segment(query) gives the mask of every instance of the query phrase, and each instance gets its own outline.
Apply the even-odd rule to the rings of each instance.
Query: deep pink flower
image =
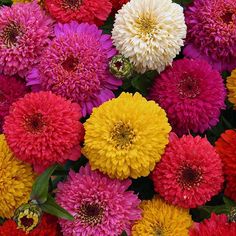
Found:
[[[14,4],[10,7],[4,6],[0,8],[0,73],[8,75],[13,75],[18,73],[22,78],[29,70],[33,65],[37,63],[40,55],[41,55],[44,48],[47,44],[52,33],[52,23],[51,19],[47,16],[37,3],[36,1],[31,3],[21,4]]]
[[[150,92],[149,97],[158,103],[166,112],[173,129],[178,135],[186,134],[190,131],[202,133],[209,128],[214,126],[218,123],[221,110],[225,108],[224,101],[226,97],[226,90],[223,81],[218,71],[212,69],[208,63],[202,60],[182,59],[180,60],[174,61],[173,66],[168,68],[155,80]]]
[[[115,90],[122,82],[111,75],[108,69],[109,61],[112,56],[115,55],[116,51],[112,46],[112,42],[109,35],[103,35],[101,30],[100,30],[94,25],[90,25],[86,23],[79,24],[75,22],[71,22],[70,24],[58,24],[55,28],[56,37],[44,53],[37,68],[34,69],[28,76],[28,85],[35,85],[41,83],[42,90],[50,90],[55,93],[80,104],[82,108],[82,112],[84,116],[91,113],[93,107],[97,107],[104,102],[115,96],[111,90]]]
[[[154,183],[155,191],[159,193],[166,201],[174,205],[186,208],[194,208],[203,205],[221,190],[223,182],[224,181],[221,160],[219,156],[206,138],[202,138],[198,136],[194,138],[190,135],[179,138],[173,133],[170,137],[170,141],[160,162],[156,166],[152,176]]]
[[[220,71],[220,72],[226,70],[230,71],[236,68],[236,0],[195,0],[193,4],[188,7],[185,13],[186,19],[187,28],[188,28],[186,44],[184,51],[185,56],[193,58],[205,59],[216,69]]]
[[[229,223],[228,222],[227,216],[225,214],[217,215],[214,213],[212,213],[210,218],[209,219],[205,219],[203,222],[199,223],[194,223],[194,224],[190,230],[189,233],[190,236],[236,236],[236,224],[235,222]]]
[[[63,183],[58,183],[58,191],[56,195],[56,199],[59,204],[73,215],[75,219],[74,221],[62,220],[59,221],[62,228],[63,235],[66,236],[80,235],[113,236],[117,236],[121,234],[124,229],[130,236],[130,231],[133,223],[141,217],[141,211],[138,207],[140,202],[137,196],[132,192],[127,190],[131,183],[130,179],[122,181],[115,179],[111,179],[97,171],[92,171],[88,165],[85,167],[81,167],[79,173],[77,173],[70,171],[67,181]]]
[[[21,82],[17,80],[13,77],[3,76],[5,75],[0,75],[0,133],[2,133],[2,128],[4,120],[4,118],[9,112],[9,108],[11,104],[19,98],[24,96],[26,92],[26,86]]]
[[[63,164],[67,159],[73,160],[77,160],[80,156],[81,149],[80,144],[83,138],[84,132],[83,126],[79,120],[81,117],[81,110],[79,105],[66,100],[65,99],[50,92],[40,92],[25,95],[25,97],[21,98],[11,106],[9,114],[5,119],[4,127],[4,132],[9,146],[18,158],[26,162],[33,164],[35,171],[40,172],[55,163],[59,163]]]

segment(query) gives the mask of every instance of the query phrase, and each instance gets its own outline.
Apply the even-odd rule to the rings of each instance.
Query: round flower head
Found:
[[[161,161],[156,166],[152,176],[153,178],[155,191],[159,193],[166,201],[174,205],[186,208],[194,208],[203,205],[221,190],[224,179],[222,169],[222,164],[219,156],[206,138],[202,138],[198,136],[194,138],[190,135],[179,138],[173,133],[170,137],[170,142],[165,151],[165,153],[162,157]]]
[[[74,216],[75,220],[71,221],[61,219],[60,223],[62,230],[64,236],[83,235],[110,236],[116,236],[121,234],[124,229],[130,236],[130,230],[135,220],[140,219],[141,213],[140,209],[138,207],[140,202],[135,194],[130,191],[126,191],[131,184],[131,180],[118,181],[120,180],[112,180],[100,173],[91,171],[90,167],[88,165],[85,167],[81,167],[79,173],[77,173],[70,171],[67,181],[63,183],[58,183],[58,190],[56,196],[57,201],[60,205]]]
[[[150,91],[149,97],[157,102],[166,112],[173,129],[176,133],[180,135],[188,133],[192,131],[196,133],[202,133],[209,128],[214,126],[218,123],[221,110],[225,108],[224,102],[226,95],[226,90],[224,86],[223,80],[218,72],[212,69],[208,63],[202,60],[181,59],[174,62],[172,67],[167,68],[161,75],[157,77]]]
[[[121,10],[120,9],[116,15],[114,26],[112,33],[112,37],[115,45],[121,54],[130,59],[131,63],[133,63],[136,71],[143,73],[149,70],[156,70],[160,72],[165,69],[166,66],[171,64],[176,55],[178,54],[183,43],[183,39],[186,35],[186,26],[184,20],[183,10],[181,6],[169,0],[132,0],[124,5]]]
[[[13,216],[14,212],[19,206],[28,201],[34,179],[34,175],[30,166],[16,159],[11,151],[7,145],[4,135],[0,135],[0,164],[1,168],[0,175],[0,217],[5,218],[10,218]],[[4,234],[7,235],[9,234]]]
[[[78,22],[87,22],[91,24],[94,23],[98,25],[101,25],[106,20],[110,13],[112,8],[112,3],[108,0],[44,0],[44,3],[47,10],[51,15],[54,18],[58,21],[64,23],[70,22],[70,21],[74,20]]]
[[[152,101],[148,101],[139,94],[137,93],[134,95],[127,93],[123,93],[117,98],[106,102],[99,107],[94,109],[92,114],[85,124],[85,128],[86,132],[85,137],[84,155],[89,159],[92,169],[97,169],[113,178],[124,179],[129,177],[136,178],[149,175],[150,171],[154,169],[156,162],[160,160],[161,156],[168,141],[168,133],[170,132],[171,128],[166,117],[165,111]]]
[[[59,163],[63,164],[67,159],[76,160],[80,157],[80,143],[83,138],[83,127],[79,120],[81,117],[81,113],[79,105],[70,102],[59,96],[55,95],[50,92],[40,92],[25,95],[25,97],[20,99],[12,105],[9,115],[5,118],[4,131],[9,146],[18,158],[26,162],[33,164],[35,171],[40,172],[55,163]]]
[[[24,76],[32,66],[38,62],[38,58],[42,53],[43,48],[48,44],[48,38],[51,34],[51,26],[52,22],[48,16],[41,10],[39,5],[35,2],[30,3],[22,4],[15,4],[11,7],[2,7],[0,10],[0,73],[11,75],[18,73],[20,76]]]
[[[43,215],[41,222],[35,229],[29,232],[26,232],[22,230],[17,228],[17,224],[12,220],[8,220],[3,223],[3,225],[0,225],[0,235],[3,236],[47,236],[45,235],[52,236],[58,236],[62,234],[60,233],[59,232],[57,222],[57,218],[50,215],[44,214],[46,215]]]
[[[188,229],[191,227],[192,223],[191,217],[188,210],[184,209],[174,206],[168,204],[162,200],[158,198],[154,198],[153,200],[149,201],[143,201],[141,205],[142,213],[142,219],[136,222],[132,229],[132,236],[154,236],[158,235],[173,236],[188,236]]]
[[[24,84],[17,80],[13,77],[9,77],[2,75],[0,75],[0,133],[2,133],[2,128],[4,120],[4,117],[8,114],[10,105],[19,98],[24,96],[26,92],[26,88]]]
[[[236,69],[232,71],[231,76],[228,77],[226,82],[226,86],[228,90],[228,100],[232,103],[234,104],[234,110],[236,106]]]
[[[191,228],[189,232],[189,236],[221,236],[225,235],[230,236],[236,236],[236,223],[229,223],[227,222],[228,220],[226,215],[225,214],[217,215],[214,213],[212,213],[210,218],[209,219],[205,219],[203,222],[199,223],[194,223],[193,227]]]
[[[55,30],[56,37],[44,53],[37,68],[33,69],[28,76],[28,85],[35,85],[41,82],[42,90],[50,90],[55,93],[80,104],[82,108],[82,112],[84,116],[91,113],[93,107],[98,106],[115,95],[110,91],[116,88],[123,83],[111,75],[109,71],[109,60],[116,52],[108,35],[103,35],[101,30],[100,30],[94,25],[90,25],[86,23],[79,24],[75,22],[71,22],[70,24],[56,25]]]
[[[221,72],[222,71],[226,70],[230,71],[236,67],[236,46],[235,48],[236,40],[236,0],[195,0],[193,4],[189,6],[185,13],[185,17],[188,30],[187,35],[186,48],[185,46],[184,53],[185,55],[192,58],[201,58],[207,60],[213,67]]]

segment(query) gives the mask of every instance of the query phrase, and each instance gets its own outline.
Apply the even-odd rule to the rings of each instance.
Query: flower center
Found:
[[[141,36],[148,36],[150,38],[154,35],[152,34],[156,27],[156,19],[151,15],[153,14],[144,14],[140,16],[139,16],[136,21],[136,25],[139,32]]]
[[[5,27],[1,35],[2,38],[4,43],[7,47],[11,47],[16,45],[19,38],[23,34],[22,30],[19,25],[13,22],[14,23],[12,23]]]
[[[182,97],[193,98],[195,98],[200,93],[199,84],[197,80],[192,78],[188,76],[189,77],[184,78],[180,81],[178,85],[179,93]]]
[[[201,182],[202,178],[202,174],[200,169],[194,169],[191,167],[187,165],[184,165],[179,171],[179,175],[178,179],[180,183],[181,183],[184,188],[189,188],[193,187],[197,185]]]
[[[162,230],[159,228],[158,227],[155,231],[155,235],[158,236],[162,236],[163,234],[162,235]]]
[[[75,10],[77,10],[80,6],[82,4],[82,0],[63,0],[62,3],[62,7],[66,9]]]
[[[118,61],[114,63],[118,71],[119,70],[120,70],[123,65],[124,64],[120,61]]]
[[[94,226],[101,223],[103,216],[104,211],[104,207],[100,205],[97,203],[84,203],[79,209],[77,216],[80,220],[81,222],[85,224]]]
[[[79,59],[72,57],[74,56],[70,56],[61,64],[63,68],[63,69],[69,72],[75,71],[77,67],[79,61],[77,60]]]
[[[33,225],[32,224],[34,223],[34,220],[31,218],[27,218],[29,217],[25,216],[20,219],[22,225],[26,228],[31,228],[29,227]]]
[[[111,130],[111,138],[115,143],[116,148],[122,149],[126,149],[130,147],[132,144],[135,138],[135,133],[133,129],[131,128],[129,124],[125,124],[125,123],[121,121],[114,125],[112,132]]]
[[[25,119],[27,129],[32,133],[36,133],[41,132],[44,126],[45,126],[45,122],[43,120],[43,115],[40,113],[36,113],[34,114],[29,117]]]
[[[233,17],[234,13],[229,11],[225,12],[221,17],[222,21],[226,24],[230,24],[233,20]]]

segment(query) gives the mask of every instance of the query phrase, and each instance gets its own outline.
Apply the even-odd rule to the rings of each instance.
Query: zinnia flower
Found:
[[[5,218],[9,218],[13,216],[14,212],[19,206],[28,201],[31,191],[32,186],[34,179],[34,175],[30,166],[16,159],[15,157],[7,145],[4,135],[0,135],[0,164],[1,168],[0,175],[0,217]],[[8,236],[8,233],[3,236]]]
[[[143,73],[149,70],[156,70],[160,72],[165,69],[166,66],[171,64],[176,55],[180,52],[180,47],[183,46],[183,40],[186,35],[186,26],[184,20],[183,10],[181,6],[169,0],[132,0],[122,7],[122,8],[116,15],[112,36],[115,46],[121,54],[130,59],[131,63],[133,63],[137,71]]]
[[[57,202],[64,208],[74,216],[75,220],[71,221],[61,219],[60,223],[62,230],[64,236],[81,235],[112,236],[116,236],[121,234],[124,229],[130,236],[130,230],[135,220],[140,220],[141,212],[138,206],[140,202],[135,194],[130,191],[126,191],[131,184],[131,180],[118,181],[120,180],[112,180],[100,173],[91,171],[90,167],[88,165],[85,167],[81,167],[79,173],[77,173],[70,171],[67,181],[63,183],[58,183],[58,190],[56,196]]]
[[[141,205],[142,213],[142,219],[136,222],[132,229],[132,236],[148,236],[155,235],[176,236],[188,236],[188,229],[191,227],[192,223],[191,217],[188,210],[177,207],[169,204],[158,198],[154,198],[153,200],[149,201],[143,201]]]
[[[226,86],[228,90],[228,100],[232,103],[234,104],[234,110],[236,106],[236,69],[231,72],[231,76],[228,77],[226,82]]]
[[[41,92],[24,95],[26,96],[20,99],[12,105],[9,115],[5,118],[4,131],[9,146],[18,158],[26,162],[33,164],[34,168],[38,173],[55,163],[59,163],[63,164],[67,159],[76,160],[80,157],[80,143],[83,138],[83,127],[79,120],[81,117],[81,111],[79,105],[70,102],[59,96],[55,95],[50,92]]]
[[[83,115],[90,114],[94,106],[98,106],[114,96],[111,90],[115,89],[122,84],[121,80],[114,78],[109,71],[109,60],[116,52],[108,35],[103,35],[101,30],[100,30],[94,25],[90,25],[85,23],[79,24],[75,22],[71,22],[70,24],[58,25],[55,28],[56,37],[45,51],[43,56],[41,59],[37,69],[35,68],[28,76],[28,85],[33,85],[41,83],[43,90],[50,90],[55,93],[80,104],[82,108]]]
[[[186,46],[184,50],[184,54],[189,57],[194,58],[201,58],[207,60],[213,67],[221,72],[222,71],[226,70],[230,71],[236,67],[236,46],[235,48],[236,40],[236,0],[195,0],[193,4],[189,6],[185,13],[186,19],[187,29],[188,27]]]
[[[85,124],[85,141],[84,154],[89,159],[92,169],[97,169],[113,178],[124,179],[129,177],[136,178],[142,176],[146,176],[154,169],[156,162],[160,160],[161,156],[164,152],[164,149],[168,142],[168,134],[171,128],[166,117],[165,111],[152,101],[148,101],[136,92],[135,95],[127,93],[123,93],[117,98],[106,102],[99,107],[94,109],[92,114]]]
[[[180,135],[188,133],[192,131],[196,133],[202,133],[209,128],[214,126],[218,123],[221,110],[225,108],[224,102],[226,95],[226,90],[224,86],[223,80],[218,72],[212,69],[208,63],[202,60],[181,59],[174,62],[172,67],[167,68],[161,75],[157,77],[150,91],[149,97],[157,102],[166,112],[173,129],[176,133]]]
[[[74,20],[80,23],[81,22],[87,22],[91,24],[96,23],[94,24],[101,25],[106,20],[110,13],[112,8],[112,3],[108,0],[44,0],[45,6],[48,11],[51,15],[53,17],[58,21],[64,23],[70,22],[70,21]]]
[[[24,76],[33,65],[37,63],[40,55],[41,55],[44,48],[47,44],[49,40],[48,37],[51,36],[51,28],[52,22],[48,16],[41,10],[39,5],[35,2],[30,3],[22,4],[15,4],[11,7],[1,7],[0,12],[0,73],[9,75],[13,75],[17,73],[21,76]]]
[[[161,161],[157,165],[152,175],[154,183],[155,191],[159,193],[166,201],[174,205],[177,205],[186,208],[194,208],[203,205],[221,190],[224,179],[222,169],[222,164],[219,156],[206,138],[197,137],[193,137],[190,135],[179,138],[173,133],[170,138],[170,142],[165,151],[165,153],[162,157]]]
[[[213,212],[211,216],[209,219],[205,219],[203,222],[199,223],[194,223],[193,227],[190,229],[189,234],[191,236],[221,236],[225,235],[230,236],[236,236],[236,223],[228,223],[227,221],[227,217],[225,214],[217,215],[214,213]]]
[[[110,1],[112,4],[112,8],[114,13],[119,10],[122,6],[128,2],[130,0],[110,0]]]
[[[0,75],[0,133],[2,133],[2,128],[4,120],[4,118],[9,112],[9,108],[11,104],[19,98],[24,96],[26,92],[26,88],[24,84],[17,80],[13,77],[9,77],[2,75]]]
[[[231,176],[226,175],[226,187],[224,192],[225,196],[226,196],[235,201],[236,201],[236,176],[235,174],[233,175],[229,175]]]
[[[41,222],[39,226],[33,230],[27,233],[20,229],[18,229],[16,223],[12,220],[8,220],[3,223],[3,225],[0,225],[0,236],[47,236],[45,235],[52,236],[58,236],[62,234],[59,232],[57,224],[57,218],[47,214],[45,214],[42,218]],[[23,223],[27,224],[27,220]]]

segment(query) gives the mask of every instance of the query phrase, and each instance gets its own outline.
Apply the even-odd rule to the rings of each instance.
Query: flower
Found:
[[[23,77],[33,65],[37,63],[40,55],[41,55],[44,48],[49,42],[49,38],[52,34],[52,22],[50,18],[41,10],[39,5],[35,2],[30,3],[22,4],[15,4],[11,7],[1,7],[0,12],[0,73],[8,75],[13,75],[17,73]]]
[[[60,24],[56,25],[55,30],[56,37],[45,51],[43,56],[40,61],[38,68],[34,68],[28,76],[28,85],[33,85],[41,83],[43,90],[50,90],[55,93],[80,104],[83,116],[91,113],[93,107],[98,106],[113,97],[114,95],[111,90],[114,90],[123,83],[122,81],[115,78],[109,73],[109,60],[116,52],[108,35],[103,35],[101,30],[100,30],[94,25],[90,25],[86,23],[79,24],[75,22],[71,22],[70,24]]]
[[[156,166],[152,176],[153,178],[155,191],[159,193],[166,201],[174,205],[186,208],[194,208],[203,205],[221,190],[224,181],[222,169],[222,164],[219,156],[206,138],[202,138],[199,136],[193,137],[190,135],[179,138],[173,133],[170,137],[170,141],[160,162]]]
[[[44,0],[46,9],[51,15],[54,18],[58,21],[63,23],[67,23],[73,20],[74,20],[80,23],[81,22],[87,22],[91,24],[96,23],[94,24],[101,25],[106,20],[110,13],[112,8],[112,3],[108,0]]]
[[[190,230],[189,235],[192,236],[220,236],[225,235],[236,236],[236,223],[228,223],[227,221],[227,217],[225,214],[217,215],[214,213],[212,213],[210,219],[205,219],[203,222],[199,223],[194,223],[193,227]]]
[[[13,220],[17,223],[18,229],[21,229],[27,233],[31,231],[35,228],[37,227],[40,222],[42,214],[42,212],[41,208],[37,205],[33,203],[27,203],[22,205],[15,211]]]
[[[188,236],[188,229],[191,227],[192,223],[191,217],[188,210],[184,209],[174,206],[170,205],[159,198],[154,198],[153,200],[143,201],[141,205],[142,213],[142,219],[136,222],[132,229],[132,236],[145,236],[158,235],[173,236],[171,235],[178,236]]]
[[[128,2],[130,0],[110,0],[110,1],[112,4],[113,13],[114,13],[119,10],[122,6]]]
[[[216,141],[215,145],[217,153],[219,154],[222,160],[224,168],[224,173],[229,176],[233,176],[232,175],[236,176],[236,158],[235,154],[236,150],[236,131],[234,130],[226,130],[225,132],[221,134],[220,138]]]
[[[236,68],[236,46],[235,48],[236,40],[236,4],[235,0],[195,0],[193,4],[188,7],[185,13],[185,17],[188,30],[187,35],[186,46],[184,50],[184,54],[189,57],[194,58],[201,58],[207,60],[213,67],[221,72],[225,70],[231,71],[232,69]]]
[[[5,218],[10,218],[13,216],[14,212],[19,206],[28,201],[34,179],[34,175],[30,166],[16,159],[15,157],[7,145],[4,135],[0,135],[0,165],[1,169],[0,174],[0,217]]]
[[[228,90],[228,100],[232,103],[234,104],[234,108],[235,110],[236,102],[236,69],[231,72],[231,76],[227,77],[226,86]]]
[[[129,234],[131,227],[135,220],[140,219],[141,212],[138,206],[140,202],[135,194],[131,191],[126,191],[132,182],[129,180],[122,181],[109,179],[108,177],[96,171],[91,171],[89,164],[85,167],[81,167],[78,174],[70,170],[68,178],[64,183],[59,183],[56,198],[57,202],[65,209],[73,215],[75,219],[74,221],[70,221],[62,219],[59,222],[62,228],[63,235],[67,236],[72,235],[85,235],[108,236],[116,236],[121,234],[124,229]]]
[[[49,92],[40,92],[25,95],[25,97],[20,99],[12,105],[9,115],[5,118],[4,131],[9,146],[18,158],[33,165],[36,172],[40,172],[55,163],[59,163],[63,164],[67,159],[76,160],[80,157],[80,142],[82,141],[84,132],[83,127],[79,120],[81,117],[81,111],[79,105],[70,102],[61,97]]]
[[[186,26],[184,20],[183,10],[181,6],[169,0],[131,0],[119,10],[118,14],[116,14],[114,26],[112,33],[112,38],[116,47],[121,54],[130,59],[131,63],[133,63],[136,71],[143,73],[149,70],[156,70],[160,72],[164,70],[166,66],[171,64],[176,55],[180,52],[180,47],[183,46],[183,39],[186,35]]]
[[[168,134],[171,128],[166,117],[165,111],[152,101],[148,101],[138,93],[132,94],[126,93],[122,93],[119,97],[104,103],[99,107],[94,109],[92,114],[89,119],[85,122],[85,139],[83,152],[90,162],[92,169],[97,169],[113,178],[124,179],[129,177],[136,178],[149,175],[150,171],[154,169],[155,165],[160,159],[165,147],[168,142]]]
[[[109,64],[109,68],[111,73],[118,78],[122,78],[123,79],[131,77],[133,73],[133,67],[132,63],[130,63],[129,59],[126,58],[122,55],[115,55],[112,59]]]
[[[226,95],[226,90],[224,86],[223,80],[218,72],[212,69],[208,63],[202,60],[181,59],[174,62],[172,67],[167,68],[161,75],[157,77],[149,93],[149,97],[157,102],[166,112],[173,129],[176,133],[180,135],[188,133],[192,131],[196,133],[202,133],[209,128],[214,126],[218,123],[221,110],[226,108],[224,102]]]
[[[225,196],[229,197],[230,198],[235,201],[236,201],[236,175],[234,174],[235,175],[227,176],[226,174],[226,187],[224,192]]]
[[[228,215],[228,218],[229,222],[236,222],[236,207],[232,207]]]
[[[3,225],[0,225],[0,235],[3,236],[43,236],[48,235],[53,236],[57,236],[61,235],[59,232],[57,224],[57,218],[47,214],[46,214],[44,215],[43,216],[40,225],[36,228],[28,233],[27,233],[20,229],[18,229],[16,223],[12,220],[8,220],[3,223]]]
[[[5,75],[0,75],[0,133],[2,133],[2,128],[4,120],[4,117],[8,114],[10,105],[19,98],[24,96],[26,92],[26,88],[24,84],[13,77],[3,76]]]

